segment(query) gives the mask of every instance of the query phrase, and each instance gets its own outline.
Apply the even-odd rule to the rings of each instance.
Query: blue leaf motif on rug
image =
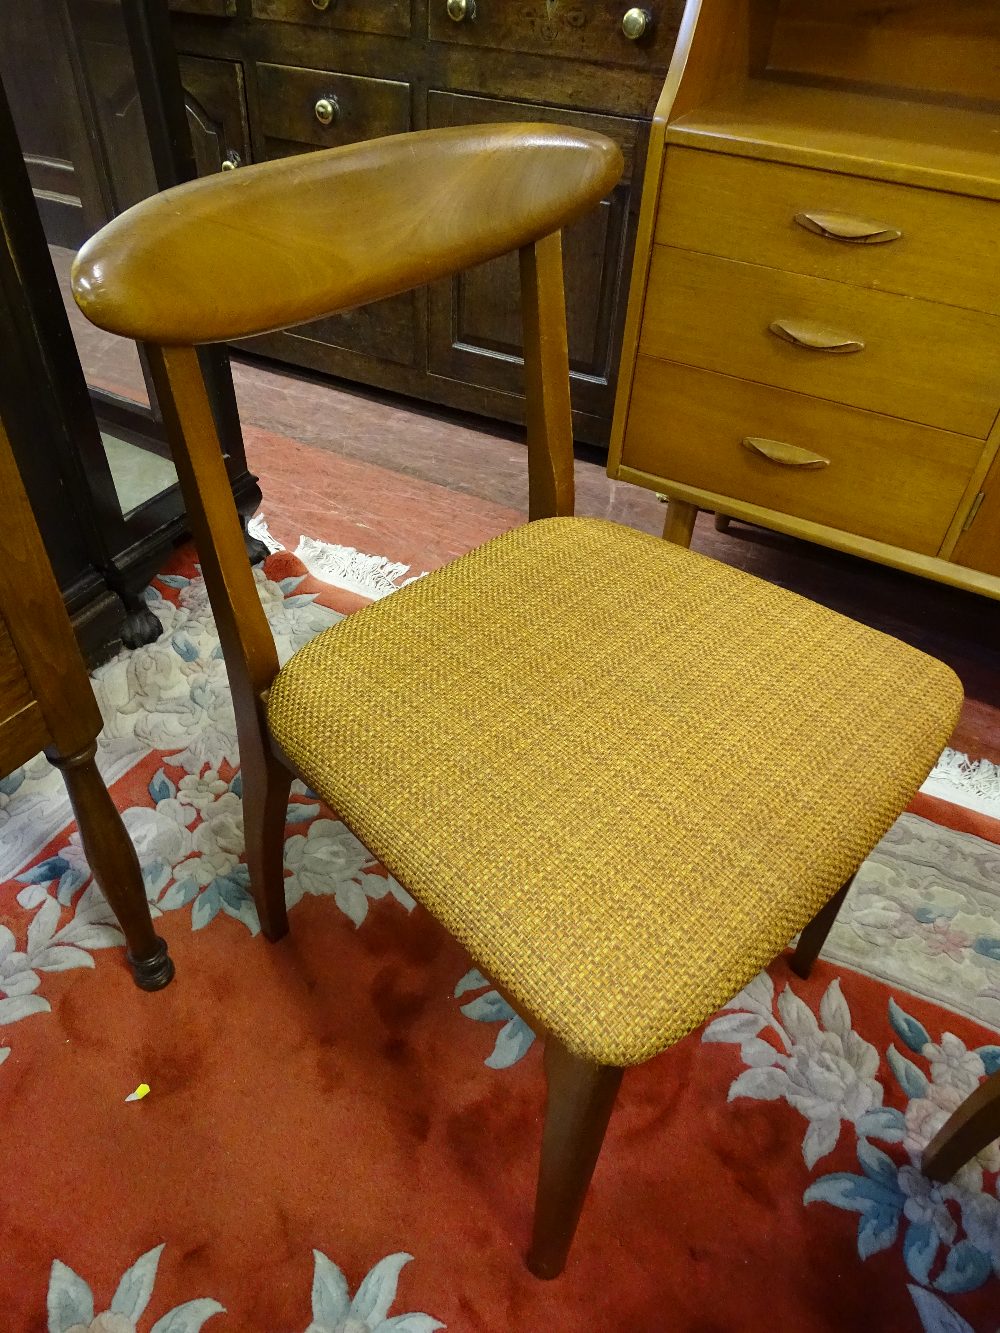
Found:
[[[831,983],[820,1002],[818,1018],[789,985],[777,997],[770,977],[762,972],[705,1031],[702,1041],[738,1044],[746,1068],[731,1084],[728,1098],[783,1099],[809,1121],[803,1144],[803,1160],[811,1169],[836,1146],[846,1122],[854,1133],[859,1172],[839,1171],[817,1177],[804,1191],[804,1204],[825,1204],[858,1216],[857,1251],[862,1261],[901,1242],[901,1255],[908,1277],[921,1286],[955,1294],[974,1290],[1000,1274],[1000,1144],[990,1144],[947,1183],[932,1182],[919,1170],[923,1151],[954,1110],[998,1066],[996,1045],[970,1049],[949,1031],[936,1043],[923,1025],[890,997],[889,1020],[895,1034],[915,1060],[890,1044],[884,1056],[888,1070],[906,1100],[903,1107],[886,1105],[878,1052],[855,1032],[837,980]],[[872,1141],[898,1146],[895,1157]]]
[[[123,1274],[108,1310],[95,1316],[94,1296],[89,1285],[69,1267],[56,1258],[52,1265],[47,1296],[48,1333],[135,1333],[153,1294],[160,1258],[166,1245],[160,1244],[144,1254]],[[156,1321],[148,1333],[199,1333],[209,1318],[226,1311],[218,1301],[200,1297],[176,1307]]]
[[[491,1052],[483,1062],[493,1069],[508,1069],[521,1060],[535,1040],[535,1034],[525,1021],[518,1016],[478,970],[474,969],[466,973],[456,985],[454,992],[456,998],[475,989],[483,992],[461,1007],[462,1014],[475,1021],[502,1024]]]

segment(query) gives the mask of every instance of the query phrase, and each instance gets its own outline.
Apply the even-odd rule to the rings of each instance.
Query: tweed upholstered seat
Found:
[[[935,761],[956,719],[962,692],[951,670],[897,641],[736,570],[619,525],[584,519],[555,519],[516,529],[323,633],[291,657],[272,685],[267,706],[272,734],[303,775],[425,907],[465,944],[477,964],[520,1006],[578,1055],[603,1064],[635,1065],[679,1039],[740,990],[829,899],[900,813]]]

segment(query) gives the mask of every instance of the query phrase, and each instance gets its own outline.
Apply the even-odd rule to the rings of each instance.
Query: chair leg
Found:
[[[813,964],[821,951],[841,907],[854,881],[853,875],[824,906],[802,931],[790,965],[793,972],[804,980],[809,977]]]
[[[563,1271],[624,1071],[618,1067],[598,1065],[574,1056],[552,1037],[546,1039],[545,1062],[548,1090],[531,1247],[526,1261],[531,1273],[540,1278],[555,1278]]]
[[[277,941],[288,932],[288,922],[284,883],[284,842],[290,788],[294,775],[268,750],[254,746],[253,750],[241,763],[246,854],[251,886],[263,934],[271,942]]]
[[[51,751],[47,756],[62,772],[79,829],[84,851],[97,883],[114,913],[126,938],[126,957],[136,983],[142,989],[152,991],[166,986],[174,976],[174,965],[168,954],[166,944],[154,931],[138,858],[134,847],[95,762],[96,744],[86,750],[67,757]]]
[[[1000,1071],[996,1071],[965,1099],[933,1139],[923,1154],[922,1169],[925,1176],[945,1183],[967,1162],[995,1139],[1000,1138]]]
[[[690,546],[698,510],[697,506],[685,501],[669,498],[663,533],[664,540],[686,547]]]

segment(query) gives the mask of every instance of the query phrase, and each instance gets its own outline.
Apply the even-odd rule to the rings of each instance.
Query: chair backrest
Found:
[[[91,238],[75,260],[72,281],[77,304],[93,323],[111,332],[144,342],[221,639],[236,708],[241,758],[247,764],[267,741],[262,702],[278,668],[274,643],[254,586],[195,346],[280,329],[412,289],[511,251],[520,251],[531,518],[573,512],[573,441],[561,255],[560,229],[597,204],[617,182],[624,166],[619,148],[602,135],[555,126],[527,124],[452,128],[395,136],[249,167],[182,185],[132,207]]]
[[[81,310],[98,326],[123,336],[160,345],[188,346],[269,332],[397,294],[519,248],[556,231],[597,203],[620,177],[623,161],[618,147],[603,136],[586,131],[531,124],[461,127],[394,136],[250,166],[228,175],[207,177],[151,197],[111,222],[84,245],[73,267],[73,290]]]
[[[0,776],[4,776],[45,748],[55,745],[63,756],[70,756],[86,749],[100,730],[101,719],[81,655],[2,421],[0,421],[0,489],[5,509],[0,530]]]

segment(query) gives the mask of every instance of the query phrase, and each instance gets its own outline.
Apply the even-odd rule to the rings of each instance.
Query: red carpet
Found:
[[[123,771],[114,789],[138,846],[178,971],[174,985],[151,997],[134,990],[65,827],[0,892],[0,1018],[3,1167],[0,1326],[1,1333],[193,1333],[198,1329],[298,1333],[422,1333],[444,1325],[461,1333],[713,1333],[732,1330],[887,1330],[994,1333],[1000,1320],[1000,1150],[995,1146],[948,1187],[932,1187],[912,1164],[951,1106],[1000,1062],[1000,916],[989,916],[990,881],[1000,895],[1000,825],[925,797],[873,869],[854,930],[863,947],[895,948],[926,996],[954,964],[956,1004],[982,1023],[846,968],[822,961],[807,984],[792,978],[782,959],[706,1030],[627,1076],[566,1275],[541,1284],[523,1268],[544,1096],[539,1049],[451,942],[304,790],[292,796],[288,849],[292,937],[273,947],[258,938],[239,860],[241,833],[231,729],[201,585],[181,562],[162,583],[162,642],[106,669],[98,684],[111,735],[105,759]],[[268,610],[286,652],[328,620],[288,555],[269,561]],[[0,783],[11,836],[37,824],[37,803],[51,798],[42,775]],[[895,888],[915,844],[922,864],[951,865],[914,905]],[[124,1100],[143,1081],[152,1089],[141,1102]]]

